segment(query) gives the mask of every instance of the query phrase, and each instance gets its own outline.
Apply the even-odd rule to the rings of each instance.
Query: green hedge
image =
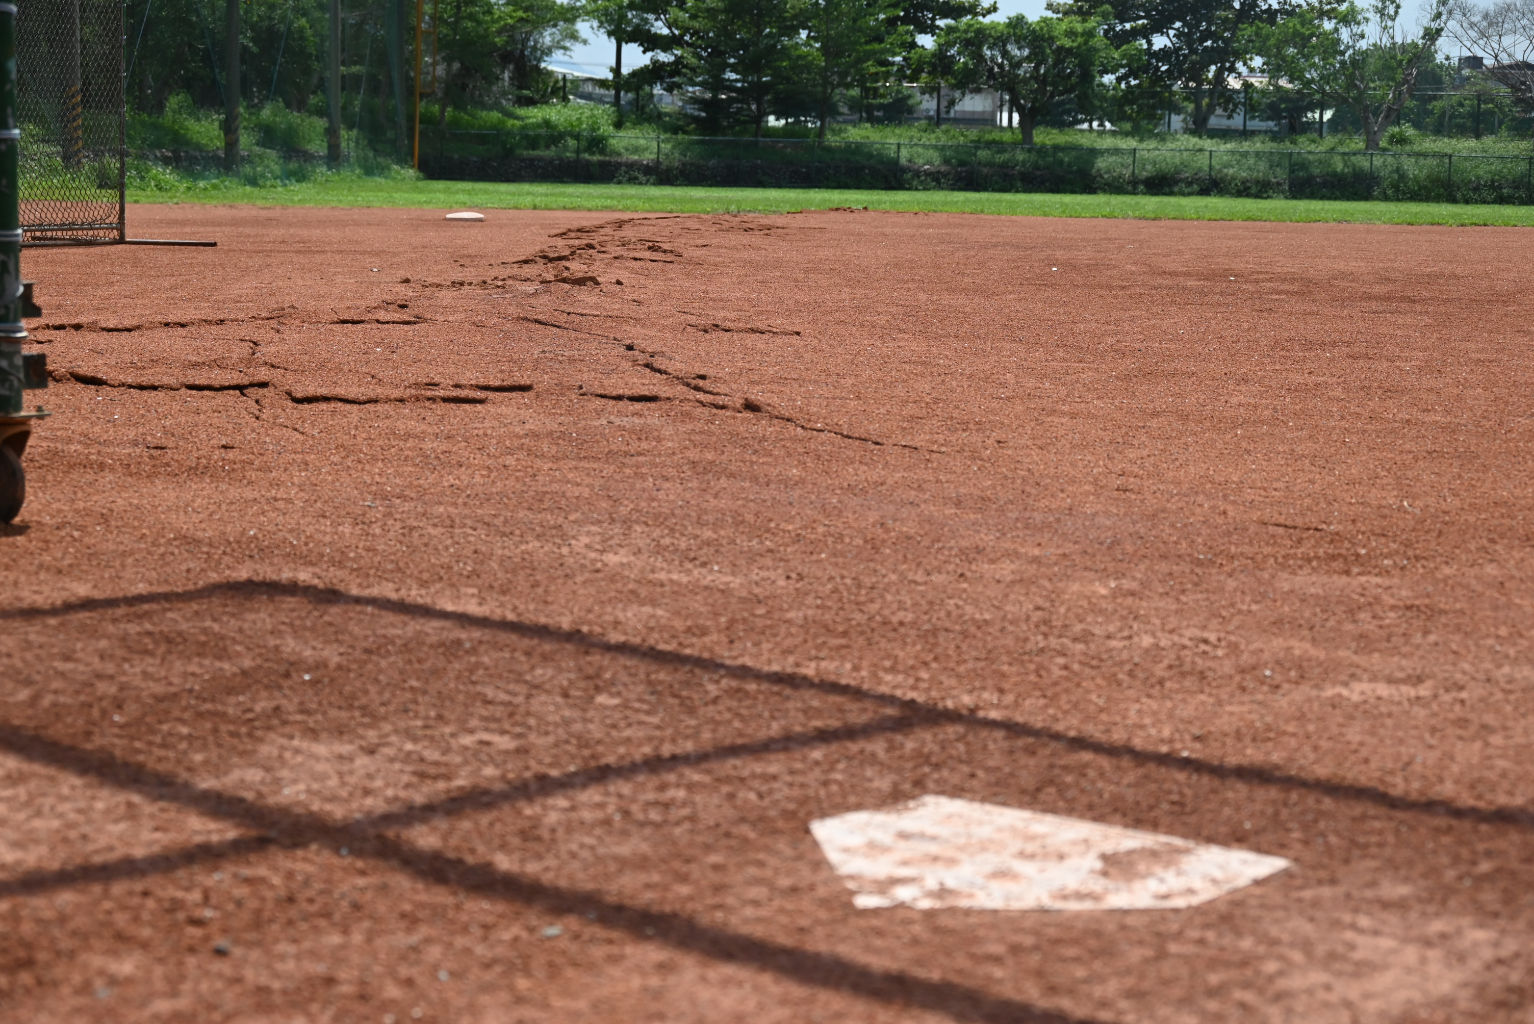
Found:
[[[460,180],[619,183],[652,183],[669,185],[962,190],[1009,192],[1102,193],[1478,203],[1534,203],[1534,157],[1485,154],[1445,154],[1304,149],[1023,146],[1003,143],[909,142],[636,136],[564,131],[522,132],[479,130],[422,134],[421,170],[429,177]]]

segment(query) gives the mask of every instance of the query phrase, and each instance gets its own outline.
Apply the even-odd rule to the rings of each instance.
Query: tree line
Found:
[[[849,111],[866,120],[900,120],[911,112],[910,82],[937,93],[939,118],[966,92],[990,88],[1002,97],[1026,143],[1042,118],[1065,107],[1077,118],[1146,128],[1177,104],[1194,132],[1206,131],[1214,114],[1238,102],[1243,71],[1267,74],[1266,105],[1345,110],[1375,150],[1448,39],[1487,59],[1479,74],[1530,114],[1534,103],[1534,0],[1432,0],[1419,25],[1406,25],[1400,0],[1051,0],[1045,15],[997,19],[990,0],[425,0],[418,53],[416,3],[401,0],[128,0],[128,101],[135,110],[157,113],[171,96],[186,93],[197,106],[222,106],[237,123],[239,104],[270,104],[329,117],[333,134],[342,117],[374,137],[403,141],[419,58],[428,113],[442,122],[451,112],[537,105],[560,95],[560,80],[545,64],[580,41],[583,23],[613,40],[612,93],[617,121],[640,114],[657,88],[682,97],[682,116],[698,132],[760,134],[774,118],[813,124],[822,136],[831,120]],[[623,46],[636,44],[648,58],[639,68],[623,68]]]

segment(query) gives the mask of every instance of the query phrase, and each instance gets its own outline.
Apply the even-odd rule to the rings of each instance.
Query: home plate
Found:
[[[484,214],[472,211],[459,211],[449,213],[445,215],[445,219],[451,221],[464,221],[477,222],[486,220]]]
[[[856,908],[907,906],[920,909],[1057,910],[1175,909],[1194,906],[1254,883],[1292,865],[1283,858],[1071,818],[929,794],[893,808],[853,812],[812,822],[809,828],[836,872],[853,891]]]

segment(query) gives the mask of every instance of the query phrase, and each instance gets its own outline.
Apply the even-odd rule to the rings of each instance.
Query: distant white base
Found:
[[[1067,910],[1175,909],[1196,906],[1292,866],[1287,859],[1066,817],[933,795],[892,808],[853,812],[812,822],[809,828],[835,870],[854,892],[854,905],[860,908],[906,906],[920,909]]]
[[[478,222],[486,220],[484,214],[471,211],[461,211],[449,213],[444,218],[450,221],[459,221]]]

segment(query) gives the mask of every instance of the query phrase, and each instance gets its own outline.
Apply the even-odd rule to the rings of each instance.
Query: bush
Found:
[[[220,113],[196,108],[186,93],[175,93],[167,99],[163,113],[157,116],[135,113],[128,116],[127,127],[128,146],[133,149],[172,150],[209,150],[221,148],[223,143],[222,122]]]
[[[270,102],[254,112],[244,124],[247,133],[253,134],[258,146],[280,151],[320,153],[326,152],[327,120],[291,111],[279,102]]]

